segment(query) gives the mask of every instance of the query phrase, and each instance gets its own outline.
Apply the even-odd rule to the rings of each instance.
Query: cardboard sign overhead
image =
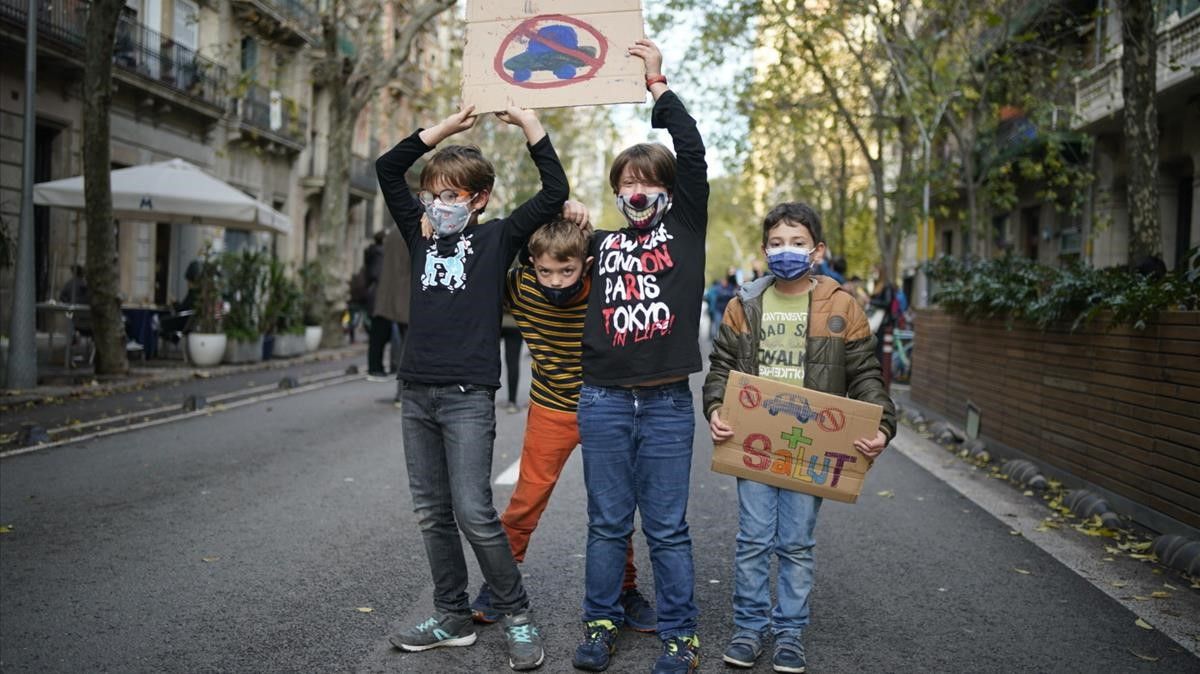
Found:
[[[641,0],[471,0],[466,7],[467,28],[463,67],[463,102],[475,105],[478,113],[501,111],[512,105],[527,108],[544,108],[646,101],[645,73],[642,59],[628,55],[625,50],[644,35]]]
[[[860,493],[870,461],[852,446],[855,439],[875,436],[883,413],[880,406],[785,384],[731,370],[720,416],[735,431],[732,438],[713,447],[712,471],[853,504]]]

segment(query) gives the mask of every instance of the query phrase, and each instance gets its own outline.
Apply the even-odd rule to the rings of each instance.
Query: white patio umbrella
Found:
[[[267,231],[283,234],[291,233],[292,223],[287,216],[207,173],[200,168],[181,159],[117,169],[110,172],[114,218],[188,224],[221,226],[237,229]],[[40,183],[34,186],[34,204],[80,210],[85,208],[83,176]]]

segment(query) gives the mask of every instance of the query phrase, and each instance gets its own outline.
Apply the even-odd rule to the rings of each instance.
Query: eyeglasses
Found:
[[[468,198],[474,196],[471,192],[451,189],[446,189],[437,193],[427,190],[423,190],[418,193],[418,198],[423,205],[428,206],[432,205],[435,200],[439,200],[444,204],[449,204],[454,203],[460,199]]]

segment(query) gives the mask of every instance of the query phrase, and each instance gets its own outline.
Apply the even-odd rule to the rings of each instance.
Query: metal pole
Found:
[[[35,159],[36,110],[37,0],[27,0],[27,21],[23,139],[22,198],[18,235],[10,329],[10,341],[7,362],[7,387],[11,389],[29,389],[37,386],[37,351],[35,327],[35,265],[33,206],[33,186]]]
[[[923,264],[928,246],[928,238],[933,234],[929,231],[930,191],[930,137],[926,134],[922,134],[923,147],[924,175],[922,202],[922,216],[918,238],[918,244],[919,248],[917,254],[918,267],[915,281],[916,307],[923,308],[928,307],[928,281]]]

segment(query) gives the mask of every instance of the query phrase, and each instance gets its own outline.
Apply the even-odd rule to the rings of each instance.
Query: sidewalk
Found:
[[[15,447],[22,427],[29,424],[45,429],[63,428],[117,415],[131,415],[142,410],[160,409],[164,406],[181,406],[191,396],[211,397],[265,384],[276,383],[285,378],[303,379],[334,372],[344,372],[353,365],[365,372],[365,346],[360,344],[319,351],[288,359],[281,359],[241,365],[227,365],[211,368],[195,368],[182,365],[159,368],[134,368],[128,376],[74,386],[45,386],[25,391],[0,393],[0,450]]]

